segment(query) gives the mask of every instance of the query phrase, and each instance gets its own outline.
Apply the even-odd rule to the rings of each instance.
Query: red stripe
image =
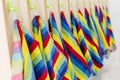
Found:
[[[53,70],[52,73],[50,75],[50,79],[53,80],[54,80],[55,76],[55,74]]]
[[[78,39],[74,37],[77,44],[80,45]]]
[[[84,46],[84,49],[83,54],[86,55],[86,51],[88,50],[87,46]]]
[[[78,77],[77,80],[80,80]]]
[[[36,19],[37,27],[38,32],[39,32],[40,26],[40,18],[41,17],[37,16],[34,18]]]
[[[77,31],[78,33],[81,29],[81,26],[79,24],[77,27]]]
[[[87,35],[85,34],[84,33],[85,39],[86,39],[94,46],[95,46],[98,52],[99,52],[99,48],[93,40],[89,39]]]
[[[65,12],[61,11],[61,15],[65,18],[66,18],[64,13]]]
[[[54,43],[59,50],[63,53],[63,56],[64,54],[68,61],[68,54],[67,49],[65,52],[64,50],[54,39]]]
[[[19,20],[16,20],[17,25],[20,36],[21,42],[22,44],[23,37],[23,33],[21,29]]]
[[[59,50],[63,53],[64,53],[64,49],[54,40],[54,43]]]
[[[80,9],[79,8],[78,13],[80,13],[83,17],[83,15]]]
[[[85,13],[89,18],[90,16],[90,15],[86,7],[85,9]]]
[[[48,33],[47,37],[43,42],[43,47],[45,48],[47,45],[50,39],[50,35]]]
[[[100,21],[103,22],[104,17],[102,13],[102,19],[101,17]]]
[[[32,53],[38,45],[37,44],[35,41],[29,46],[30,53]]]
[[[88,64],[76,51],[64,40],[65,45],[66,45],[73,54],[74,56],[75,54],[76,58],[83,62],[87,67],[88,65]]]
[[[110,46],[110,33],[108,28],[108,46]]]
[[[48,76],[47,70],[37,79],[40,80],[46,80],[47,74]]]
[[[99,69],[103,67],[100,65],[98,64],[100,63],[98,63],[93,60],[94,65],[96,65]]]
[[[58,58],[59,54],[56,50],[55,56],[53,60],[52,64],[53,68]]]
[[[62,80],[70,80],[68,79],[64,76]]]

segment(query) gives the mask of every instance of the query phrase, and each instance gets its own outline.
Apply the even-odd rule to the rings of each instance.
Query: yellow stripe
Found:
[[[58,37],[53,33],[53,38],[61,47],[62,48],[63,48],[60,38]]]
[[[88,77],[84,74],[86,73],[84,73],[75,66],[73,65],[75,71],[76,77],[80,79],[81,80],[88,80]]]
[[[84,58],[82,53],[79,48],[80,47],[78,47],[75,45],[74,44],[66,35],[62,33],[62,36],[65,41],[71,46],[72,46],[73,49],[85,60],[85,58]]]
[[[37,46],[32,53],[31,55],[31,59],[34,60],[40,53],[39,49],[38,48]]]
[[[51,55],[47,53],[49,53],[51,48],[53,45],[51,38],[50,38],[48,43],[46,47],[45,48],[45,55]]]
[[[92,13],[95,21],[98,28],[99,32],[101,35],[100,37],[102,38],[102,41],[105,47],[108,48],[108,45],[106,39],[104,35],[104,33],[103,33],[98,21],[93,13]]]
[[[97,57],[100,58],[100,57],[97,50],[95,46],[90,43],[90,42],[86,40],[86,42],[88,45],[91,50],[92,48],[92,50]]]
[[[62,64],[65,60],[65,59],[62,54],[63,53],[60,53],[54,66],[54,70],[56,74],[58,72],[58,68],[59,70],[62,65],[61,62]]]

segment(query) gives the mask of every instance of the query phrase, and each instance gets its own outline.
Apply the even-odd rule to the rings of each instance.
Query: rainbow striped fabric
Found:
[[[101,43],[103,47],[105,53],[103,54],[107,57],[109,53],[108,48],[109,50],[109,46],[107,40],[107,39],[101,25],[100,24],[99,19],[99,15],[98,15],[96,10],[95,9],[95,13],[91,12],[92,19],[97,32],[99,33],[98,36],[100,37]]]
[[[102,60],[103,60],[104,51],[102,45],[101,44],[100,37],[97,35],[100,33],[98,33],[94,24],[94,21],[92,20],[92,16],[91,16],[93,12],[91,10],[91,14],[89,13],[87,9],[85,9],[85,17],[88,24],[88,26],[91,34],[92,33],[91,35],[93,40],[94,45],[97,49],[97,51]]]
[[[23,63],[24,65],[23,61],[23,57],[21,49],[23,48],[21,48],[22,46],[21,45],[19,32],[18,31],[16,21],[14,22],[13,33],[13,37],[12,50],[12,80],[23,80],[24,79],[23,74],[24,76],[23,71],[24,73],[23,68]]]
[[[108,8],[106,6],[106,21],[108,28],[108,29],[110,36],[110,49],[111,51],[115,51],[116,49],[116,45],[113,32],[112,29],[112,27],[110,17]]]
[[[89,52],[94,64],[93,67],[93,71],[92,69],[93,75],[96,75],[102,67],[103,66],[102,61],[102,59],[99,53],[99,49],[97,36],[94,28],[91,22],[91,19],[89,14],[88,16],[88,12],[85,8],[85,17],[84,17],[79,9],[78,14],[78,18],[80,27],[79,25],[77,28],[78,34],[81,28],[82,29],[86,42],[86,43],[88,47]]]
[[[19,33],[20,37],[21,49],[23,57],[24,62],[23,60],[24,65],[23,63],[24,67],[24,73],[23,71],[24,75],[24,80],[36,80],[35,74],[33,68],[32,60],[31,59],[30,54],[26,40],[21,28],[21,24],[20,24],[19,20],[16,20],[15,22],[17,26]]]
[[[98,9],[96,5],[95,9],[96,7],[95,11],[96,9],[96,14],[99,18],[98,17],[100,25],[104,33],[109,47],[110,47],[110,37],[107,24],[106,21],[105,14],[106,14],[105,10],[104,10],[100,8],[99,9],[100,13],[98,13]],[[109,49],[108,48],[108,50],[109,50]]]
[[[65,55],[68,62],[68,68],[62,80],[76,80],[76,75],[75,75],[73,67],[71,61],[69,57],[68,52],[66,49],[66,47],[65,47],[61,36],[59,32],[57,24],[55,18],[54,13],[51,13],[50,17],[48,21],[49,25],[49,28],[51,32],[51,37],[53,38],[55,46]]]
[[[50,80],[48,73],[47,66],[46,68],[45,62],[40,51],[39,45],[38,44],[31,36],[27,30],[23,27],[22,28],[23,31],[28,45],[31,56],[32,62],[33,64],[36,77],[37,80]]]
[[[65,45],[68,51],[68,53],[70,57],[74,70],[77,78],[77,80],[88,80],[89,76],[90,78],[91,72],[90,67],[89,66],[80,49],[78,45],[75,40],[70,28],[67,22],[63,11],[62,10],[60,15],[61,17],[62,33],[61,31],[62,35],[62,38]]]
[[[47,27],[44,22],[43,22],[39,16],[37,16],[33,19],[32,23],[33,29],[33,34],[35,39],[39,38],[38,39],[37,41],[41,40],[39,39],[43,40],[41,42],[42,43],[44,52],[44,54],[47,65],[48,70],[50,77],[51,80],[61,80],[63,77],[67,69],[67,61],[65,57],[62,53],[62,52],[59,51],[54,44],[54,43],[51,37],[49,32],[48,31]],[[37,42],[39,43],[41,43],[39,42]],[[41,45],[41,44],[38,44],[40,45]]]
[[[93,70],[93,63],[92,59],[88,50],[88,45],[87,47],[86,43],[83,32],[79,24],[79,23],[73,13],[73,12],[72,10],[70,14],[71,18],[71,21],[72,31],[76,41],[78,44],[85,58],[88,63],[90,68]]]

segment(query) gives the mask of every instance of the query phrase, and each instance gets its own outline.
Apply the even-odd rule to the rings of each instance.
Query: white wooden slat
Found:
[[[0,0],[0,65],[1,63],[0,68],[0,80],[11,80],[11,74],[10,59],[10,53],[9,55],[10,52],[8,46],[8,42],[7,39],[8,41],[6,34],[7,36],[6,29],[5,25],[6,27],[5,22],[5,17],[3,5],[3,0]]]
[[[69,6],[71,11],[71,8],[76,18],[78,15],[78,11],[77,4],[77,0],[69,0]]]
[[[94,1],[96,0],[89,0],[89,4],[91,11],[95,12],[95,5]]]

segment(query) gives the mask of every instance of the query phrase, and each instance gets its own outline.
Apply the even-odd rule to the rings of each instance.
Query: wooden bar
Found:
[[[7,32],[6,29],[5,25],[6,27],[5,22],[6,21],[5,18],[4,9],[3,4],[3,0],[0,0],[0,35],[1,33],[0,40],[0,65],[1,63],[0,67],[1,71],[0,69],[0,80],[11,80],[11,68],[10,64],[11,66],[10,61],[10,53],[8,43],[7,33],[5,32]]]

